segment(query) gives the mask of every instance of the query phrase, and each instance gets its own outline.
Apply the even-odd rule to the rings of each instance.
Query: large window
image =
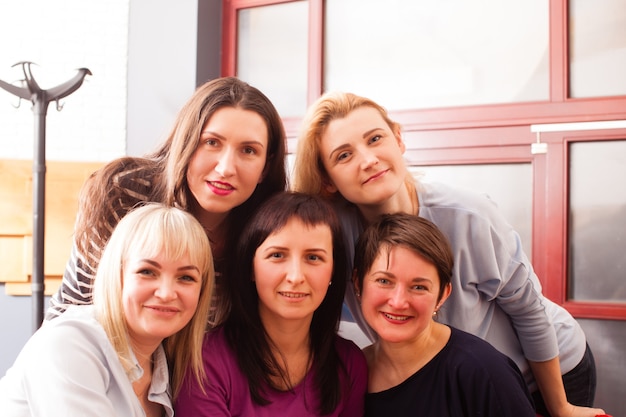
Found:
[[[615,162],[615,155],[624,155],[624,130],[593,134],[533,133],[530,126],[578,122],[626,120],[626,0],[543,0],[517,1],[455,0],[427,2],[358,0],[224,0],[223,75],[238,75],[262,89],[280,107],[292,150],[305,107],[327,90],[349,90],[380,102],[402,126],[407,159],[413,169],[426,171],[426,179],[436,179],[490,193],[518,230],[547,295],[579,317],[625,319],[626,299],[621,293],[624,266],[612,250],[624,252],[624,236],[614,230],[624,228],[623,209],[626,198],[616,190],[615,180],[625,175],[623,160]],[[592,216],[595,228],[586,228],[587,218]]]
[[[382,2],[378,0],[327,0],[325,9],[324,42],[324,90],[339,89],[353,91],[386,104],[388,109],[409,109],[536,101],[549,99],[549,33],[548,8],[545,0],[503,0],[495,2],[490,0],[404,1]]]
[[[444,181],[490,194],[520,234],[546,295],[572,313],[583,326],[595,356],[598,373],[596,404],[614,415],[626,415],[620,363],[626,343],[626,275],[625,271],[626,189],[621,183],[626,173],[626,126],[608,129],[556,131],[563,124],[626,120],[626,0],[533,0],[525,1],[447,0],[443,1],[363,0],[224,0],[223,75],[239,75],[259,84],[279,106],[293,150],[303,110],[303,96],[308,105],[327,89],[350,90],[377,100],[391,111],[391,116],[402,125],[406,151],[405,156],[413,171],[425,171],[423,181]],[[276,60],[244,60],[239,50],[247,47],[243,27],[237,24],[238,12],[258,14],[278,6],[298,9],[286,21],[274,23],[283,32],[280,39],[260,42],[267,34],[248,32],[250,55],[272,48],[289,61],[289,74],[277,81]],[[306,47],[301,33],[306,24]],[[273,23],[262,29],[271,32]]]

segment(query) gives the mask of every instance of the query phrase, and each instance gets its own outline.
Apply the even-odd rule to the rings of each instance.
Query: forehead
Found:
[[[391,247],[383,247],[378,253],[370,269],[369,273],[383,272],[388,272],[400,279],[401,278],[411,280],[419,278],[427,278],[437,283],[439,282],[438,272],[434,264],[423,257],[415,251],[403,246],[393,246]]]
[[[271,233],[260,246],[266,246],[283,242],[296,242],[302,246],[318,246],[321,244],[332,247],[332,233],[329,225],[325,223],[313,224],[315,225],[305,224],[299,217],[291,217],[283,227]]]
[[[379,112],[375,108],[368,106],[362,106],[353,110],[344,117],[331,120],[325,130],[322,136],[322,140],[331,139],[339,139],[343,137],[349,137],[355,135],[361,136],[365,133],[373,129],[389,129],[389,127]]]
[[[267,124],[264,118],[257,112],[237,107],[232,107],[228,106],[217,109],[209,118],[203,127],[203,131],[208,130],[213,133],[222,134],[225,136],[250,136],[258,140],[262,140],[267,143],[268,137],[268,133]]]

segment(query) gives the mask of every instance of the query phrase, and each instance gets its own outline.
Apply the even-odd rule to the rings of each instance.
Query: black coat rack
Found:
[[[71,94],[81,86],[86,75],[92,75],[88,68],[79,68],[76,75],[67,81],[49,89],[41,89],[33,76],[31,70],[32,62],[24,61],[15,64],[13,67],[21,65],[24,75],[24,79],[20,80],[22,85],[18,86],[0,80],[0,87],[24,100],[30,100],[33,105],[32,109],[35,117],[35,137],[33,161],[33,258],[32,281],[33,327],[33,333],[40,327],[43,321],[44,301],[44,244],[45,210],[45,176],[46,172],[45,157],[45,141],[46,127],[45,123],[48,106],[50,102],[55,101],[57,110],[62,110],[59,100]]]

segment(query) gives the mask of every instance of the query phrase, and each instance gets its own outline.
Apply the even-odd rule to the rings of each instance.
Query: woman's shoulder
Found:
[[[486,341],[474,335],[451,326],[451,335],[449,344],[450,352],[450,356],[455,358],[454,360],[460,362],[464,368],[472,368],[483,371],[502,370],[504,365],[508,367],[512,367],[517,368],[513,361]]]
[[[38,363],[40,367],[45,364],[54,367],[55,363],[62,367],[67,366],[67,361],[76,363],[87,360],[96,360],[102,363],[117,361],[117,356],[103,328],[94,316],[93,305],[71,306],[60,316],[50,321],[45,322],[42,326],[29,340],[25,346],[23,352],[33,364]]]
[[[344,363],[350,363],[355,366],[362,367],[367,367],[367,363],[364,354],[360,348],[351,340],[346,339],[338,335],[336,336],[335,345],[339,356]]]
[[[202,352],[205,363],[213,362],[215,365],[224,366],[230,366],[234,363],[236,363],[236,355],[230,345],[225,331],[223,326],[217,326],[207,331],[204,336],[202,348]]]
[[[362,355],[361,349],[357,346],[355,342],[351,340],[338,335],[336,335],[335,338],[335,344],[338,351],[341,351],[350,353],[356,351],[361,352]]]
[[[82,343],[94,346],[109,346],[110,342],[102,326],[95,317],[95,309],[93,305],[70,305],[67,309],[61,316],[56,319],[46,323],[43,327],[49,326],[57,328],[51,330],[61,342],[65,340],[66,344],[70,344],[67,339],[78,340],[82,339]]]
[[[420,201],[420,207],[433,208],[446,208],[467,210],[479,213],[486,211],[497,210],[497,205],[488,194],[477,192],[466,188],[453,186],[445,183],[437,182],[425,182],[418,185],[418,194]]]

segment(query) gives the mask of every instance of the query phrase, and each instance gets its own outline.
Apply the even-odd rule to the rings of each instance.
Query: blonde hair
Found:
[[[214,282],[213,261],[209,242],[204,230],[198,221],[190,214],[180,209],[155,203],[150,203],[135,209],[122,218],[114,230],[103,252],[94,282],[93,301],[97,319],[101,324],[115,349],[125,370],[129,372],[133,364],[127,324],[122,304],[123,268],[130,254],[140,251],[143,257],[155,256],[163,252],[167,258],[175,259],[188,255],[191,262],[198,267],[201,273],[201,289],[196,311],[189,323],[181,330],[164,341],[165,348],[171,367],[171,380],[174,396],[178,394],[180,385],[187,368],[191,369],[200,383],[204,378],[204,369],[202,365],[202,343],[207,324]]]
[[[318,195],[328,198],[334,196],[327,191],[325,185],[329,184],[330,180],[322,162],[320,153],[321,139],[327,127],[333,120],[344,118],[352,111],[364,106],[372,107],[379,112],[392,131],[396,132],[400,130],[400,125],[389,118],[387,110],[370,99],[345,92],[328,92],[320,97],[317,101],[310,106],[304,119],[298,141],[293,173],[293,190],[309,194]]]

